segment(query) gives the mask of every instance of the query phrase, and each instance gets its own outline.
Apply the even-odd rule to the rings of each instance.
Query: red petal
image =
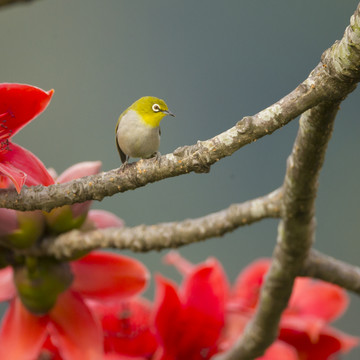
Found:
[[[102,359],[103,353],[103,342],[101,329],[100,325],[80,296],[76,292],[67,291],[60,295],[56,304],[49,314],[51,320],[49,330],[52,340],[59,350],[64,360],[77,360],[81,359],[92,360],[97,360]]]
[[[348,306],[349,300],[345,291],[341,288],[335,285],[320,281],[315,281],[308,278],[297,278],[295,284],[288,308],[288,312],[304,315],[317,317],[329,322],[339,317],[345,311]]]
[[[46,336],[46,331],[47,317],[38,317],[28,312],[22,305],[18,298],[11,302],[10,307],[3,318],[0,333],[0,359],[32,360],[37,358]]]
[[[254,308],[257,303],[261,287],[263,283],[263,279],[265,275],[269,268],[271,262],[270,259],[260,259],[255,261],[242,270],[235,282],[233,290],[234,301],[238,302],[239,305],[244,308]]]
[[[183,314],[183,310],[175,285],[168,280],[158,275],[156,278],[156,285],[155,312],[154,325],[160,339],[159,339],[164,348],[176,353],[176,349],[180,347],[179,341],[180,341],[182,333],[187,330],[189,325],[182,320]]]
[[[148,358],[139,357],[135,357],[122,355],[115,353],[108,353],[104,355],[103,360],[148,360]]]
[[[192,348],[192,352],[200,353],[206,349],[210,349],[214,347],[219,337],[224,325],[225,309],[225,303],[227,299],[228,291],[228,286],[225,274],[219,262],[215,259],[209,259],[204,263],[196,266],[193,273],[184,280],[182,292],[184,301],[184,305],[188,322],[189,329],[183,334],[182,343],[184,347]]]
[[[9,178],[6,176],[1,175],[1,170],[0,172],[0,188],[8,188],[9,184]]]
[[[101,320],[104,336],[104,344],[105,352],[115,352],[119,354],[136,357],[141,356],[148,358],[155,352],[157,346],[157,342],[154,335],[151,330],[152,326],[152,307],[150,302],[142,298],[135,297],[129,300],[112,302],[91,302],[91,307]]]
[[[344,353],[348,351],[359,344],[359,339],[348,335],[334,329],[328,326],[322,329],[317,341],[312,340],[307,333],[290,327],[286,328],[282,324],[280,329],[279,339],[291,345],[296,348],[300,356],[300,359],[309,360],[325,360],[329,359],[331,355],[335,354]]]
[[[0,302],[9,300],[14,297],[15,297],[16,293],[16,289],[14,285],[13,276],[13,269],[9,266],[5,268],[0,270]]]
[[[18,220],[17,211],[11,209],[1,208],[0,209],[0,237],[10,234],[19,229],[19,224]]]
[[[149,272],[142,263],[132,258],[112,253],[100,252],[93,252],[84,257],[71,263],[71,267],[75,276],[75,279],[72,288],[87,297],[97,300],[107,299],[122,299],[136,294],[143,290],[146,285],[149,278]]]
[[[7,137],[12,136],[30,121],[45,110],[53,94],[54,90],[47,91],[47,92],[39,88],[24,84],[8,83],[2,83],[0,86],[0,114],[3,114],[0,121],[3,135],[8,135]]]
[[[11,163],[11,169],[17,177],[15,180],[11,179],[14,182],[15,186],[20,187],[24,184],[21,178],[21,172],[26,173],[26,179],[25,184],[29,186],[43,184],[41,185],[47,186],[53,184],[54,180],[48,172],[44,165],[36,156],[26,149],[14,143],[10,143],[11,151],[1,154],[1,166],[7,166]],[[4,174],[10,177],[12,174]],[[1,167],[0,171],[5,173]]]
[[[275,341],[267,350],[264,355],[265,356],[260,357],[255,360],[299,360],[299,358],[296,350],[291,346],[281,341]]]

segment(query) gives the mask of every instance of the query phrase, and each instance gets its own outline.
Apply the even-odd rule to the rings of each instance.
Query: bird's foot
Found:
[[[158,150],[154,155],[154,158],[155,156],[156,160],[159,160],[161,157],[162,156],[160,152]]]
[[[157,151],[158,152],[155,152],[152,156],[152,158],[156,159],[154,160],[160,163],[161,155],[161,153]]]
[[[126,159],[126,161],[122,163],[119,169],[120,171],[124,171],[126,167],[128,164],[128,159]]]

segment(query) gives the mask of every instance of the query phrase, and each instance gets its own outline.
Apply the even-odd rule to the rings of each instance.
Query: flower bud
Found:
[[[71,284],[73,280],[73,276],[68,263],[66,262],[60,262],[51,258],[38,258],[28,257],[24,265],[15,267],[14,270],[14,279],[18,294],[24,306],[32,313],[39,315],[46,314],[56,303],[58,295],[65,291]]]
[[[30,247],[42,236],[44,229],[44,219],[40,211],[34,211],[22,212],[9,209],[0,208],[0,238],[4,245],[21,249]]]

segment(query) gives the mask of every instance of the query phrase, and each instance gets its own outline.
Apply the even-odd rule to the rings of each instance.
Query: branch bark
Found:
[[[222,236],[226,233],[230,232],[241,226],[248,225],[264,218],[278,218],[280,214],[281,189],[278,189],[268,195],[239,204],[233,204],[229,208],[195,219],[190,219],[179,222],[164,223],[148,226],[142,225],[131,228],[117,228],[97,230],[83,232],[76,230],[63,234],[54,239],[47,239],[37,248],[25,250],[21,253],[36,256],[53,256],[59,259],[70,259],[80,253],[87,252],[96,248],[105,248],[128,249],[138,252],[144,252],[169,248],[175,248],[214,237]]]
[[[281,315],[287,305],[295,278],[299,273],[308,254],[314,239],[315,221],[314,217],[315,211],[315,201],[318,184],[318,178],[324,159],[327,144],[330,139],[335,118],[339,104],[323,103],[302,114],[298,134],[288,161],[283,190],[281,221],[279,225],[277,244],[274,251],[272,264],[261,292],[259,305],[253,318],[249,323],[241,337],[232,349],[226,354],[214,358],[218,360],[250,360],[261,356],[269,345],[276,339]]]
[[[335,284],[355,293],[360,295],[360,268],[355,266],[350,265],[344,262],[327,255],[322,254],[318,251],[312,250],[299,273],[300,276],[305,276],[312,277]]]

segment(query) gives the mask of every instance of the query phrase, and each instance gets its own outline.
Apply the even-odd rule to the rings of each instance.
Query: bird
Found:
[[[115,130],[116,136],[116,144],[122,164],[126,165],[130,157],[133,158],[141,158],[145,159],[153,157],[159,158],[160,154],[158,151],[160,143],[160,122],[166,115],[175,116],[169,109],[164,100],[151,96],[143,96],[131,105],[119,116]]]

